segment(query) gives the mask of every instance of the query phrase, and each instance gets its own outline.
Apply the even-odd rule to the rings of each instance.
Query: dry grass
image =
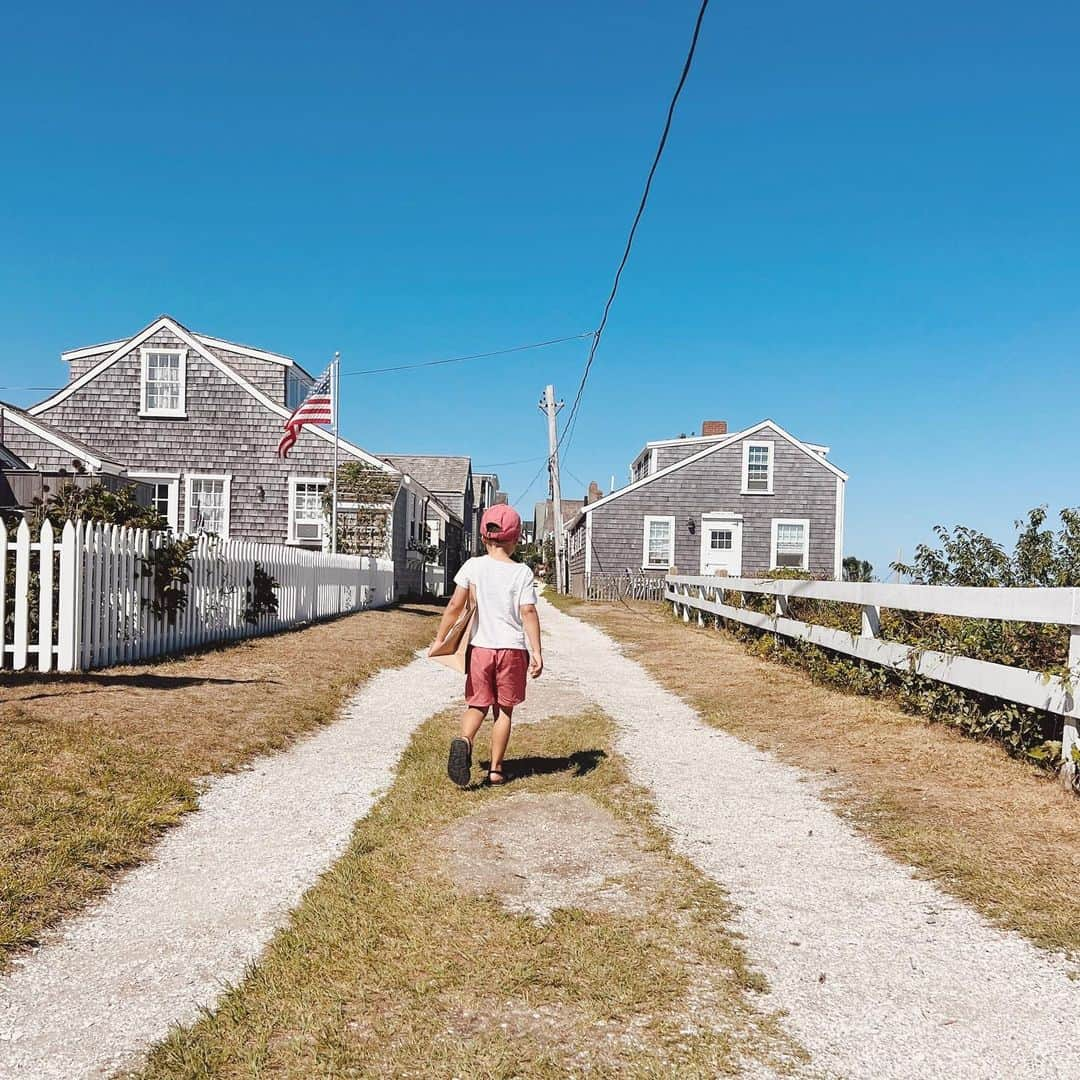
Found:
[[[152,1053],[141,1080],[259,1077],[533,1077],[710,1077],[737,1072],[741,1060],[765,1061],[781,1070],[804,1058],[755,1007],[752,991],[763,986],[728,930],[730,911],[721,890],[673,852],[652,821],[652,804],[631,785],[610,747],[610,723],[596,712],[517,729],[508,761],[514,780],[501,788],[458,791],[445,778],[445,752],[456,718],[439,716],[422,727],[409,746],[392,790],[358,826],[347,854],[314,887],[250,974],[201,1023],[176,1032]],[[589,843],[591,824],[601,817],[638,849],[634,865],[650,868],[621,883],[639,904],[559,908],[546,923],[509,910],[506,894],[489,895],[480,877],[460,888],[446,860],[446,844],[472,844],[456,865],[500,857],[484,840],[505,816],[503,839],[528,826],[528,814],[510,812],[521,795],[533,807],[547,798],[557,811],[593,799],[599,808],[575,819],[576,834],[549,836],[554,844]],[[517,874],[559,873],[557,858],[543,868],[515,863]],[[531,828],[531,843],[536,844],[546,830]]]
[[[33,942],[42,929],[104,889],[118,872],[142,860],[159,832],[196,805],[199,777],[234,769],[253,756],[285,746],[297,736],[331,720],[344,695],[382,667],[404,663],[433,633],[437,608],[414,606],[366,612],[300,631],[254,640],[179,660],[69,677],[4,677],[0,715],[0,945],[6,950]]]
[[[813,684],[806,673],[753,657],[731,635],[676,620],[664,604],[571,605],[573,614],[596,624],[627,646],[628,654],[715,724],[787,761],[835,780],[837,803],[892,856],[915,866],[1000,925],[1018,930],[1042,946],[1080,953],[1080,921],[1076,916],[1076,884],[1080,879],[1080,802],[1038,769],[1007,756],[997,744],[982,743],[904,713],[888,702],[845,694]]]

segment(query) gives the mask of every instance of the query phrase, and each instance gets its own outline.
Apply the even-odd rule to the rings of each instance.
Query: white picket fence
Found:
[[[0,521],[0,669],[21,670],[34,666],[39,672],[88,670],[170,654],[216,642],[259,635],[340,614],[388,604],[394,599],[393,563],[388,560],[315,552],[297,548],[200,536],[189,559],[190,574],[185,605],[172,622],[153,613],[154,588],[148,560],[164,534],[110,525],[67,522],[58,538],[49,522],[42,524],[39,541],[32,541],[30,527],[24,518],[12,539]],[[254,584],[256,563],[276,581],[277,612],[246,618],[249,590]]]
[[[1070,764],[1072,748],[1080,745],[1080,588],[993,588],[897,585],[849,582],[726,578],[670,575],[664,596],[688,622],[693,610],[702,625],[705,615],[719,616],[767,631],[816,644],[843,654],[1063,716],[1062,760]],[[1068,678],[884,640],[879,629],[881,608],[972,618],[1068,626],[1070,631]],[[789,603],[794,596],[857,605],[863,610],[860,635],[790,618]],[[775,603],[774,613],[755,612],[723,602],[725,592],[773,596]]]

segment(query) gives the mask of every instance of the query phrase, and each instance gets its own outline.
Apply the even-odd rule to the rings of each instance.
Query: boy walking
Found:
[[[441,621],[436,639],[439,643],[465,607],[472,589],[478,610],[466,682],[466,709],[461,722],[460,735],[451,741],[447,775],[459,787],[469,786],[473,740],[490,708],[493,719],[489,784],[504,783],[503,762],[510,735],[513,707],[525,700],[527,675],[537,679],[543,670],[539,620],[536,608],[536,594],[532,569],[511,559],[521,535],[521,518],[509,505],[497,504],[485,510],[479,529],[487,554],[467,560],[454,578],[457,587]]]

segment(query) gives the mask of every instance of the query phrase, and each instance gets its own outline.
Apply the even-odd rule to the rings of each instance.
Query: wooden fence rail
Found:
[[[51,524],[45,521],[35,542],[25,518],[18,526],[13,539],[0,521],[0,669],[23,670],[33,664],[39,672],[87,670],[165,655],[216,642],[254,636],[364,608],[383,606],[393,600],[393,564],[387,560],[315,552],[292,547],[199,536],[188,562],[190,578],[185,590],[186,604],[171,618],[154,612],[155,589],[151,571],[152,553],[165,541],[165,534],[96,523],[67,522],[58,538]],[[257,566],[275,581],[276,612],[252,608]]]
[[[707,613],[826,648],[850,656],[1063,716],[1062,760],[1072,769],[1072,749],[1079,746],[1080,688],[1080,588],[984,588],[705,577],[670,575],[666,580],[665,598],[688,622],[693,611],[701,625]],[[1062,625],[1070,627],[1069,678],[884,640],[880,633],[881,608],[973,618]],[[862,610],[862,633],[856,634],[791,618],[788,610],[792,598],[809,598],[857,605]],[[724,592],[771,596],[776,600],[774,613],[757,612],[725,602]]]

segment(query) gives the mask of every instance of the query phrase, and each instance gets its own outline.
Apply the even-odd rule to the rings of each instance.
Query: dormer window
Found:
[[[773,469],[774,447],[773,442],[747,441],[743,447],[742,494],[773,494]]]
[[[186,412],[186,349],[146,347],[141,349],[142,367],[141,402],[140,413],[145,416],[184,416]]]

